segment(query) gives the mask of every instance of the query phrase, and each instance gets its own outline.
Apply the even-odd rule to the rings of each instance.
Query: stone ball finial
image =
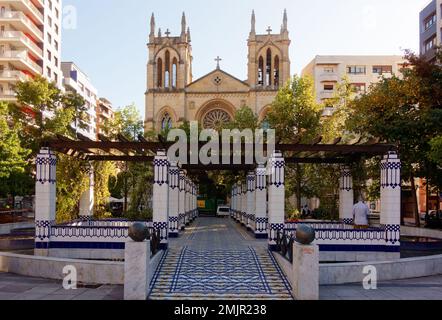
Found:
[[[149,236],[149,231],[147,226],[142,223],[137,222],[137,223],[132,224],[129,228],[129,236],[133,241],[138,242],[142,242],[148,238]]]
[[[296,238],[297,242],[303,245],[310,245],[315,239],[315,230],[310,226],[302,224],[301,224],[297,226],[296,234]]]

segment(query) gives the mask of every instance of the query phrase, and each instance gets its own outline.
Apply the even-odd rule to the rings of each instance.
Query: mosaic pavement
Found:
[[[281,300],[292,299],[290,286],[267,248],[266,240],[255,240],[252,235],[242,229],[229,219],[200,218],[186,232],[181,238],[172,240],[168,251],[161,262],[152,282],[152,288],[150,299],[181,299],[203,300],[220,299],[245,299],[269,300],[274,299]]]

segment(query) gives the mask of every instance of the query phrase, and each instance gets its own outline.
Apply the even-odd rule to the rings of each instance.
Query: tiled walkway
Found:
[[[255,240],[252,236],[230,219],[206,218],[199,218],[186,232],[180,239],[171,240],[169,250],[159,270],[158,278],[154,278],[153,287],[150,299],[262,299],[292,299],[290,286],[268,250],[266,240]]]

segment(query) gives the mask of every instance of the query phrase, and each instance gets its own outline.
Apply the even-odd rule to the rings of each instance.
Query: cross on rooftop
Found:
[[[222,61],[222,60],[218,55],[217,58],[215,60],[217,63],[217,69],[220,69],[220,61]]]
[[[272,30],[270,26],[269,26],[267,30],[266,31],[268,32],[269,36],[273,30]]]
[[[168,28],[165,33],[168,38],[171,33]]]

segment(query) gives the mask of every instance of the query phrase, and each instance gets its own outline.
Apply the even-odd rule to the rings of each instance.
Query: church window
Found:
[[[259,57],[258,75],[258,85],[261,85],[261,87],[264,83],[264,61],[262,56]]]
[[[231,117],[230,116],[226,111],[219,109],[215,109],[206,114],[203,120],[203,125],[204,129],[210,129],[221,130],[225,124],[226,124],[232,121]]]
[[[177,87],[177,59],[175,58],[173,59],[172,70],[172,87],[175,88]]]
[[[277,56],[275,56],[274,63],[274,84],[275,86],[279,86],[279,79],[280,75],[279,64],[279,57]]]
[[[157,85],[160,89],[161,88],[163,84],[162,81],[163,76],[162,65],[162,60],[163,59],[159,58],[157,64]]]
[[[162,130],[166,130],[171,129],[173,124],[171,116],[170,117],[169,113],[165,113],[162,118],[161,124],[161,128]]]
[[[170,54],[168,50],[167,50],[165,54],[165,72],[164,79],[165,83],[164,87],[166,88],[169,88],[170,86]]]
[[[271,67],[272,61],[272,54],[270,48],[267,50],[266,65],[266,76],[265,83],[266,81],[266,86],[270,86],[272,85],[271,78],[271,71],[272,65]]]

